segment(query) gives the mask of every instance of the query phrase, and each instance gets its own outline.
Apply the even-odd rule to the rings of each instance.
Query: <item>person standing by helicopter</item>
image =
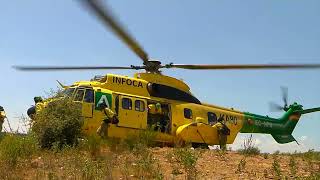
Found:
[[[100,126],[97,130],[97,134],[102,137],[107,137],[108,135],[108,127],[109,123],[116,124],[120,121],[117,118],[116,113],[115,113],[109,108],[105,102],[104,102],[99,105],[100,108],[104,113],[106,117],[102,122]]]
[[[227,140],[227,136],[230,135],[230,130],[225,124],[223,121],[223,118],[219,118],[218,121],[215,126],[217,127],[218,133],[218,137],[219,141],[220,149],[224,151],[227,149],[226,144]]]
[[[163,112],[161,105],[158,101],[157,103],[154,104],[154,103],[148,105],[148,110],[149,116],[148,121],[148,125],[156,131],[163,129],[162,127],[164,123],[164,119]]]
[[[6,116],[4,109],[1,105],[0,107],[0,133],[2,131],[4,120],[5,120]]]

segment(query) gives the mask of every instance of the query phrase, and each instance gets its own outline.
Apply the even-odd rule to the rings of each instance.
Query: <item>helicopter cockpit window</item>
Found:
[[[140,100],[136,100],[135,103],[135,110],[138,111],[143,112],[145,109],[145,103],[144,102]]]
[[[75,88],[69,88],[65,90],[64,89],[63,94],[65,94],[67,96],[71,97],[73,94],[75,90]]]
[[[127,109],[131,110],[132,108],[132,100],[128,98],[122,98],[122,107],[123,109]]]
[[[78,89],[75,95],[74,100],[75,101],[82,101],[84,95],[84,91],[86,90],[83,89]]]
[[[192,110],[191,109],[185,108],[184,111],[184,117],[188,119],[192,119]]]
[[[94,91],[91,89],[86,89],[85,95],[84,98],[84,102],[91,103],[95,102],[94,101]]]
[[[208,117],[208,122],[211,126],[217,123],[217,118],[216,114],[212,112],[209,112],[207,113]]]

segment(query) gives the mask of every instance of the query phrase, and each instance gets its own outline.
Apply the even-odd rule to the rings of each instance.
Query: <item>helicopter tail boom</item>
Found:
[[[290,105],[289,109],[285,112],[283,116],[278,119],[267,117],[269,116],[262,116],[254,114],[249,113],[245,113],[245,120],[242,129],[239,131],[242,133],[255,133],[270,134],[274,138],[276,142],[282,144],[292,142],[297,140],[291,135],[298,122],[301,116],[301,115],[320,111],[320,107],[308,109],[303,110],[301,105],[296,104]]]

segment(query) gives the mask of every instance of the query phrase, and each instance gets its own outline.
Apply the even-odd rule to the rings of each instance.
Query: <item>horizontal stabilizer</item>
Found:
[[[302,110],[294,111],[299,113],[301,114],[304,114],[316,112],[320,111],[320,107],[316,107],[318,108],[314,108]]]
[[[276,141],[280,144],[283,144],[291,142],[296,141],[294,137],[290,134],[271,134]]]

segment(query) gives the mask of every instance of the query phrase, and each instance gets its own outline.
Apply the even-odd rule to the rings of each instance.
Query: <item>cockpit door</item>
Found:
[[[74,96],[74,100],[75,102],[79,102],[81,105],[82,112],[82,116],[86,118],[92,118],[93,114],[94,102],[94,93],[93,89],[85,88],[78,88]]]
[[[94,101],[94,90],[92,89],[86,89],[83,100],[82,107],[82,116],[84,117],[91,118],[93,117]]]

